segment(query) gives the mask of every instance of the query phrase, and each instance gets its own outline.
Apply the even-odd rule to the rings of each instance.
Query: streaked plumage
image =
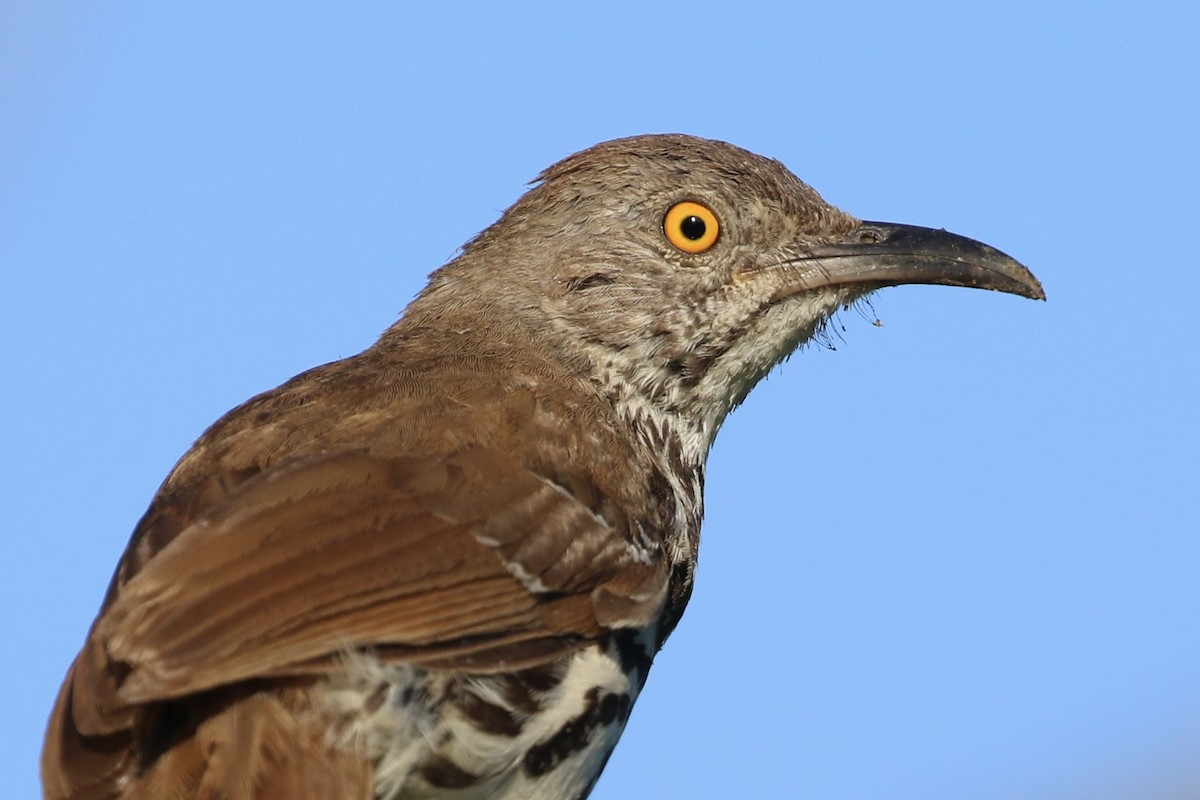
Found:
[[[606,143],[566,159],[446,266],[375,345],[356,356],[309,371],[229,412],[203,435],[170,473],[136,529],[50,719],[42,765],[47,798],[571,798],[587,796],[617,740],[654,656],[677,622],[692,589],[700,527],[705,458],[724,417],[774,364],[812,336],[837,309],[882,286],[906,282],[970,285],[1042,297],[1037,280],[1003,253],[949,234],[859,221],[829,206],[779,164],[726,144],[681,136],[647,136]],[[672,243],[663,215],[684,200],[701,204],[721,231],[689,252]]]

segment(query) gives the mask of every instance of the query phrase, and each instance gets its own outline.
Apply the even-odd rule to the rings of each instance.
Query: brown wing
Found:
[[[646,624],[658,614],[665,599],[669,572],[660,551],[583,477],[561,486],[495,449],[473,448],[448,457],[396,458],[344,453],[279,463],[235,485],[231,479],[177,496],[155,505],[135,533],[102,611],[62,688],[49,724],[42,768],[48,797],[152,797],[230,780],[261,787],[289,775],[308,788],[361,769],[357,760],[327,749],[319,729],[305,728],[287,707],[287,680],[272,694],[257,692],[262,679],[318,674],[351,647],[427,666],[487,671],[539,664],[594,640],[607,627]],[[173,744],[151,744],[152,771],[145,760],[160,704],[183,697],[194,734]],[[370,782],[361,775],[346,784],[355,793]]]
[[[273,797],[294,800],[368,800],[374,796],[371,764],[352,750],[329,747],[326,729],[311,722],[312,703],[302,688],[282,686],[271,692],[238,690],[211,693],[190,699],[166,715],[174,725],[159,727],[160,716],[148,708],[139,727],[100,737],[83,736],[72,724],[72,673],[68,673],[50,721],[42,763],[43,790],[46,800],[149,800],[197,798],[231,800],[262,800]]]
[[[566,488],[530,472],[504,453],[477,449],[436,459],[386,458],[355,454],[310,458],[257,475],[180,533],[117,590],[95,626],[75,671],[75,722],[84,734],[109,733],[128,724],[130,708],[255,678],[318,672],[348,648],[365,647],[418,664],[485,671],[541,662],[595,639],[605,626],[646,624],[658,614],[665,596],[668,571],[659,551],[646,548],[624,517],[602,518]]]

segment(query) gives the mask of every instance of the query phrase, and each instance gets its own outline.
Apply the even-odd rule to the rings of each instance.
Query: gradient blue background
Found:
[[[873,314],[843,313],[834,349],[809,347],[784,364],[727,423],[711,457],[699,581],[688,615],[662,654],[595,798],[1192,798],[1200,796],[1200,595],[1197,272],[1200,78],[1196,4],[696,3],[445,5],[437,9],[375,4],[4,4],[0,10],[0,322],[2,334],[3,662],[0,767],[9,797],[34,797],[41,731],[59,679],[90,624],[121,548],[160,480],[203,428],[230,407],[310,366],[358,352],[395,318],[429,273],[509,205],[543,166],[599,140],[641,132],[680,131],[725,139],[782,160],[832,202],[862,217],[940,226],[1001,246],[1043,278],[1050,302],[938,287],[903,287],[876,295]]]

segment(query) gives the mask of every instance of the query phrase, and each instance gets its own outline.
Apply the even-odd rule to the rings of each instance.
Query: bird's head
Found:
[[[494,224],[466,246],[463,255],[434,274],[424,297],[464,307],[474,302],[495,310],[499,334],[506,325],[525,326],[550,346],[584,357],[597,378],[629,412],[689,421],[705,452],[723,418],[776,363],[812,336],[840,308],[881,287],[909,283],[945,284],[998,290],[1043,299],[1041,284],[1026,268],[998,250],[946,231],[859,220],[833,207],[779,163],[728,144],[681,135],[649,135],[606,142],[566,158],[540,174],[536,185]]]

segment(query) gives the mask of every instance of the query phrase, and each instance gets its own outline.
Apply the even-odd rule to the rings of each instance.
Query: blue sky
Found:
[[[510,204],[543,166],[599,140],[642,132],[679,131],[720,138],[782,160],[832,202],[861,217],[943,227],[992,243],[1027,263],[1046,284],[1048,303],[958,289],[908,286],[876,294],[870,316],[844,313],[834,348],[807,348],[782,365],[729,420],[711,456],[699,581],[689,612],[663,652],[595,797],[1032,798],[1168,798],[1200,795],[1200,587],[1197,281],[1200,73],[1195,4],[696,3],[481,5],[321,4],[6,4],[0,11],[0,322],[6,377],[1,395],[5,529],[0,540],[5,656],[0,764],[12,797],[34,797],[41,730],[59,680],[85,633],[127,537],[162,477],[204,427],[230,407],[307,367],[359,351],[396,317],[430,272]]]

